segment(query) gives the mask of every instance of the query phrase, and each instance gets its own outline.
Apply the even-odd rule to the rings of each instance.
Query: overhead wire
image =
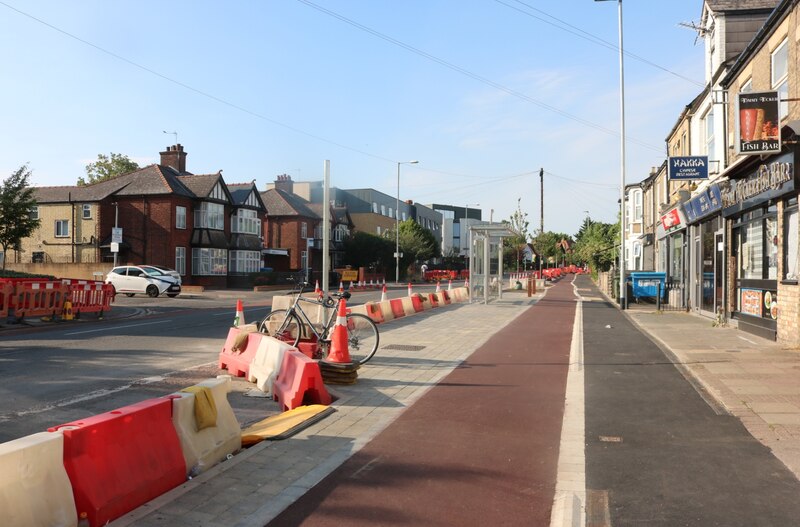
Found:
[[[620,136],[620,132],[582,118],[553,106],[466,69],[378,31],[308,0],[296,0],[299,2],[340,21],[392,44],[479,82],[569,119],[594,129],[616,137]],[[663,154],[663,148],[626,136],[626,141]]]
[[[513,5],[503,0],[493,0],[498,3],[532,18],[539,20],[547,24],[578,37],[606,48],[619,52],[619,46],[556,17],[521,0],[512,0],[515,2],[522,5],[531,10],[539,13],[557,22],[562,25],[556,24]],[[653,67],[702,88],[705,87],[705,83],[696,80],[671,70],[656,63],[631,52],[628,50],[623,50],[623,54],[628,57]]]

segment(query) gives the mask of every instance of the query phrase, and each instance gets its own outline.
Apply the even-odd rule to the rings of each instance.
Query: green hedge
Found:
[[[40,278],[45,279],[56,280],[57,278],[51,275],[35,274],[20,272],[9,270],[0,270],[0,278]]]

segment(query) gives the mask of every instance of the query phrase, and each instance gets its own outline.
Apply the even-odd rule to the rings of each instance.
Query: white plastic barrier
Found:
[[[217,411],[216,426],[197,431],[194,408],[195,394],[182,392],[174,393],[172,421],[179,437],[188,475],[195,476],[207,470],[241,448],[241,428],[226,397],[231,388],[231,376],[222,375],[214,379],[208,379],[195,385],[210,388]]]
[[[379,303],[382,314],[385,322],[388,321],[394,320],[394,314],[392,310],[390,301],[388,300]]]
[[[273,394],[273,385],[283,361],[283,356],[286,351],[292,349],[297,349],[290,344],[272,337],[266,336],[262,338],[253,360],[250,365],[248,381],[255,383],[258,388],[266,393]]]
[[[0,509],[2,516],[0,523],[6,527],[76,527],[78,519],[72,488],[63,461],[63,435],[59,432],[42,432],[0,444]]]
[[[402,304],[404,312],[406,316],[410,316],[416,314],[416,310],[414,308],[412,299],[409,295],[408,297],[402,297]]]

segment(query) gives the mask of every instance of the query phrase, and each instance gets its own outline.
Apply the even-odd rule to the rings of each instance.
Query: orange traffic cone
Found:
[[[238,327],[245,324],[242,301],[237,299],[236,311],[234,320],[233,325],[234,327]]]
[[[387,300],[387,288],[385,284],[384,284],[382,289],[381,302],[383,302]]]
[[[413,293],[412,290],[412,285],[409,281],[408,286],[408,296],[411,297]]]
[[[441,292],[440,282],[438,280],[437,283],[435,292],[437,293]]]
[[[469,288],[469,281],[467,278],[465,281],[464,287]]]
[[[452,290],[452,280],[448,280],[448,286],[447,290],[450,291]]]
[[[352,363],[349,352],[348,343],[348,335],[346,325],[346,301],[343,299],[339,304],[337,317],[331,337],[329,354],[324,361],[332,363],[348,364]]]
[[[354,290],[353,281],[350,281],[350,286],[349,288],[351,291]]]
[[[322,298],[322,292],[319,286],[319,281],[317,280],[315,284],[315,290],[314,292],[317,297],[318,298]]]
[[[340,280],[340,283],[338,291],[340,294],[344,293],[344,290],[342,282]]]

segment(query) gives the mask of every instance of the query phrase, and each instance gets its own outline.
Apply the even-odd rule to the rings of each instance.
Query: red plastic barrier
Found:
[[[416,313],[417,312],[421,312],[424,310],[423,303],[423,298],[420,294],[416,294],[411,296],[412,301],[412,305]]]
[[[445,290],[441,291],[442,298],[444,301],[445,305],[451,304],[451,300],[449,292]]]
[[[13,303],[14,316],[20,319],[26,316],[43,316],[60,315],[62,311],[64,302],[64,290],[62,284],[58,282],[42,281],[17,282],[13,296]]]
[[[284,411],[291,410],[304,404],[318,404],[327,405],[331,404],[332,399],[324,385],[318,363],[308,357],[299,351],[291,349],[285,352],[281,366],[273,387],[273,398],[280,403]]]
[[[432,307],[438,307],[439,304],[435,293],[429,293],[428,296]]]
[[[64,282],[69,288],[69,295],[72,305],[73,312],[77,318],[83,312],[94,312],[102,314],[105,311],[110,310],[110,305],[113,300],[114,294],[114,289],[112,285],[99,282],[92,282],[92,283],[81,281],[74,283],[70,280],[64,280]]]
[[[145,401],[82,420],[50,428],[50,432],[60,430],[64,437],[64,464],[71,483],[79,516],[85,513],[91,527],[101,526],[123,515],[184,482],[186,478],[186,468],[178,436],[172,423],[172,402],[170,398],[160,398]]]
[[[232,349],[236,339],[240,332],[239,328],[231,327],[222,350],[219,354],[218,359],[218,367],[221,369],[227,369],[230,374],[237,377],[249,377],[249,370],[257,349],[264,334],[257,332],[253,332],[249,333],[246,345],[241,349],[234,350]]]
[[[365,304],[366,308],[367,315],[377,324],[384,322],[384,318],[381,309],[380,304],[369,302]]]
[[[395,318],[399,318],[405,316],[405,312],[402,303],[402,299],[398,298],[394,299],[390,299],[390,304],[394,317]]]
[[[0,321],[4,321],[8,316],[13,295],[14,289],[13,285],[7,282],[0,282]]]

